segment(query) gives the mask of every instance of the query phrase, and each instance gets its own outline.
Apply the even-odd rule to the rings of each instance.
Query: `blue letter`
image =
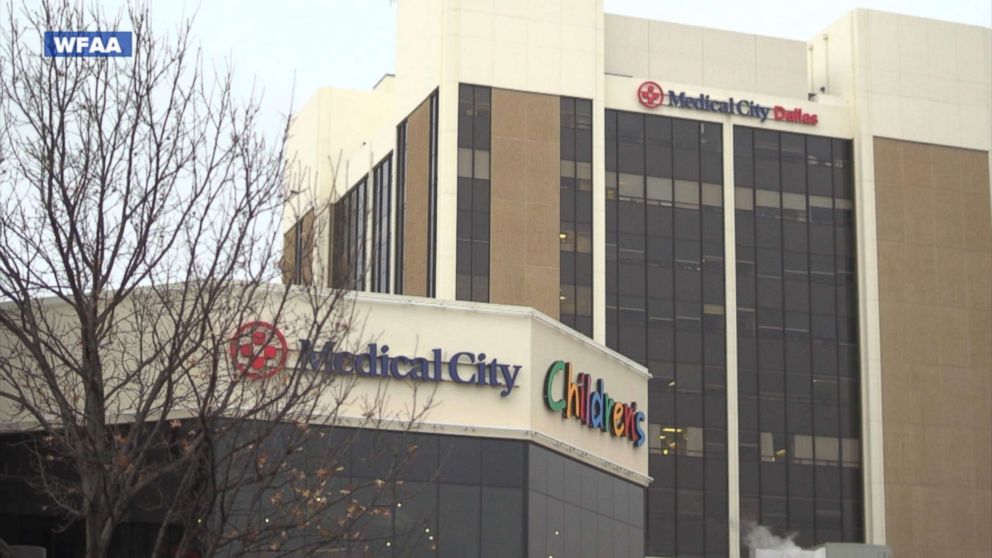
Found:
[[[643,429],[640,424],[642,422],[645,420],[645,416],[643,412],[637,412],[634,419],[637,438],[634,442],[634,447],[640,447],[646,441],[645,435]]]
[[[462,356],[468,356],[469,362],[474,363],[475,359],[475,355],[470,352],[460,352],[455,354],[450,358],[448,367],[449,369],[449,374],[453,381],[457,383],[471,383],[475,381],[475,374],[469,380],[462,380],[459,376],[457,370],[458,362]]]
[[[332,361],[334,355],[333,350],[333,342],[327,341],[318,355],[313,350],[313,345],[309,339],[299,339],[300,350],[298,360],[296,366],[297,369],[305,369],[308,363],[312,371],[319,372],[323,366],[325,372],[333,372]]]
[[[405,366],[410,360],[404,356],[397,356],[392,358],[389,371],[394,378],[399,379],[404,379],[406,376],[406,374],[402,374],[399,370],[398,366],[401,360]]]
[[[349,352],[342,352],[340,353],[336,353],[333,358],[333,367],[335,371],[341,374],[351,374],[354,370],[354,363],[355,355]],[[352,361],[352,369],[345,369],[344,364],[346,360]]]

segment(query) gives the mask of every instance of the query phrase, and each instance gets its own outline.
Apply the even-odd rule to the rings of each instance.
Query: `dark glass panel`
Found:
[[[738,337],[741,500],[742,517],[755,517],[779,531],[799,530],[799,540],[810,545],[842,537],[852,541],[864,535],[856,512],[854,521],[841,520],[840,497],[861,500],[860,490],[843,486],[837,470],[859,471],[858,416],[844,401],[858,402],[857,382],[838,384],[837,373],[844,369],[843,378],[857,377],[857,328],[855,295],[836,286],[840,282],[853,285],[854,223],[850,206],[850,141],[738,127],[734,129],[737,238]],[[751,305],[758,305],[757,315],[752,319]],[[760,465],[760,476],[756,477],[754,466]],[[752,204],[750,185],[756,188]],[[750,340],[757,330],[757,345]]]
[[[455,558],[479,556],[481,540],[481,491],[479,486],[466,486],[455,484],[442,484],[439,489],[439,539],[438,556]]]
[[[481,531],[482,557],[490,557],[517,556],[523,554],[523,495],[520,489],[489,487],[485,485],[482,489],[482,524],[486,527]]]

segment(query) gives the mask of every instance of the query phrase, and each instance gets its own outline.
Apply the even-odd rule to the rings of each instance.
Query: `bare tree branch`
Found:
[[[344,292],[307,285],[275,286],[284,272],[278,232],[287,192],[315,192],[294,187],[283,148],[290,121],[276,142],[261,132],[259,99],[242,102],[233,96],[233,71],[211,71],[191,42],[192,20],[187,20],[169,37],[155,35],[147,6],[134,4],[115,17],[67,0],[47,0],[39,6],[8,4],[0,36],[0,423],[22,425],[36,433],[24,447],[32,456],[29,480],[65,524],[84,523],[87,557],[105,556],[117,527],[137,510],[151,508],[161,515],[154,556],[214,555],[264,551],[273,555],[305,555],[329,543],[361,541],[363,520],[388,513],[399,492],[395,474],[417,449],[383,445],[381,458],[392,465],[384,474],[357,484],[343,482],[344,459],[355,431],[338,427],[357,378],[292,371],[258,382],[233,374],[228,351],[239,325],[262,318],[303,338],[344,340],[353,335],[354,314]],[[129,58],[49,58],[35,51],[44,29],[132,29],[134,55]],[[352,426],[412,432],[432,405],[432,393],[419,396],[404,415],[386,413],[384,388],[363,403],[362,417]],[[331,212],[331,205],[303,195],[293,205],[300,214]],[[307,455],[305,447],[323,447],[319,460]]]

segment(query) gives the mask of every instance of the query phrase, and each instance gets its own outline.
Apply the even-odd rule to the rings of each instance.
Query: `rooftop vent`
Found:
[[[751,549],[749,558],[892,558],[891,550],[886,546],[872,545],[856,543],[829,543],[813,549]]]

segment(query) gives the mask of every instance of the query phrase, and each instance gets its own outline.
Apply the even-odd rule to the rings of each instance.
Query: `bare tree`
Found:
[[[65,524],[84,523],[86,557],[106,556],[117,527],[137,515],[153,512],[159,525],[152,555],[205,556],[252,553],[303,555],[330,544],[359,540],[375,531],[362,526],[389,514],[398,489],[395,474],[417,450],[408,443],[377,444],[362,455],[389,467],[359,483],[344,475],[355,429],[334,428],[350,416],[350,426],[411,431],[431,406],[429,395],[402,415],[385,412],[383,391],[359,404],[349,398],[358,379],[331,374],[289,372],[267,377],[288,354],[275,330],[314,340],[353,338],[354,320],[346,293],[307,286],[276,286],[283,273],[277,230],[289,186],[283,135],[274,142],[260,130],[258,101],[239,102],[232,93],[232,72],[212,72],[191,43],[189,21],[168,37],[155,36],[146,7],[134,6],[114,18],[67,0],[53,0],[36,7],[8,5],[0,43],[0,422],[35,432],[23,440],[31,463],[21,472]],[[48,58],[39,52],[41,30],[132,29],[132,58]],[[312,199],[297,199],[293,211],[330,211]],[[238,327],[264,317],[276,327]]]

